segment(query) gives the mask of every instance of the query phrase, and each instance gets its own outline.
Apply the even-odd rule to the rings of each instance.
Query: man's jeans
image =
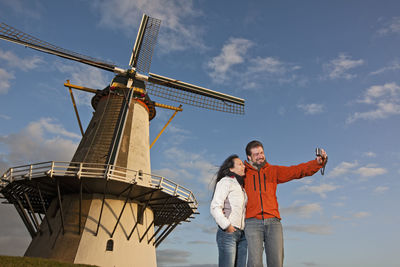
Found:
[[[245,220],[245,232],[246,238],[248,242],[248,267],[263,267],[263,262],[262,255],[264,246],[267,262],[267,267],[282,267],[283,265],[284,250],[283,247],[283,237],[282,226],[279,218],[270,218],[262,220],[254,218],[250,218]]]
[[[234,233],[229,233],[224,231],[218,227],[217,235],[216,238],[218,247],[219,255],[219,267],[246,267],[247,251],[247,243],[243,229],[242,231],[237,229]]]

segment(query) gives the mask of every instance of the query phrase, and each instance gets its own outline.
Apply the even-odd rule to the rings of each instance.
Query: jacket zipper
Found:
[[[263,205],[262,196],[261,183],[260,170],[258,170],[259,187],[260,198],[261,204],[262,219],[264,220],[264,216]]]
[[[253,175],[253,179],[254,191],[256,191],[256,186],[255,179],[255,175]]]
[[[264,191],[266,191],[266,178],[265,173],[263,174],[264,178]]]

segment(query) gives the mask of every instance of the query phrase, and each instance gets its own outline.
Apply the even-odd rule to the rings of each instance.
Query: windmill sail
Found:
[[[140,26],[129,64],[133,69],[134,67],[137,72],[145,74],[149,73],[153,51],[156,44],[159,30],[161,22],[161,20],[150,17],[144,14]]]
[[[219,111],[237,114],[244,114],[244,105],[245,101],[242,99],[208,89],[162,76],[150,73],[148,79],[146,86],[146,89],[150,95],[164,98],[170,100],[199,107]]]
[[[4,23],[0,23],[0,39],[2,39],[22,45],[39,51],[58,56],[64,58],[76,61],[96,67],[109,71],[120,73],[121,70],[111,63],[87,56],[71,51],[62,48],[41,40],[31,35],[27,34],[12,27]]]

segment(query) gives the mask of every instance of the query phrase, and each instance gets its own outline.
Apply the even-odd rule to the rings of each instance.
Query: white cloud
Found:
[[[11,118],[12,117],[2,114],[0,114],[0,118],[6,120],[10,120]]]
[[[166,164],[173,167],[162,168],[157,170],[153,170],[154,173],[165,176],[166,178],[171,179],[177,182],[187,186],[188,184],[188,179],[196,178],[200,182],[205,185],[210,185],[214,175],[217,171],[217,167],[210,163],[202,154],[198,153],[193,153],[180,149],[176,147],[172,147],[164,151],[164,154],[166,158]]]
[[[11,85],[10,84],[10,80],[15,79],[15,76],[11,73],[10,73],[5,70],[1,68],[0,69],[0,94],[6,94],[8,91]]]
[[[383,35],[391,34],[392,33],[399,34],[400,32],[400,17],[394,17],[390,19],[390,20],[383,23],[384,24],[383,27],[378,30],[378,34]]]
[[[0,212],[1,216],[0,225],[0,241],[1,253],[2,255],[19,256],[23,255],[26,249],[31,241],[31,237],[29,235],[23,222],[15,209],[14,205],[6,204],[1,203],[0,208]]]
[[[342,207],[346,204],[343,202],[336,202],[332,204],[333,206],[338,207]]]
[[[383,73],[388,71],[392,71],[399,70],[400,68],[400,63],[397,59],[396,61],[392,62],[390,65],[377,70],[370,73],[370,75],[375,75]]]
[[[396,98],[399,96],[400,92],[400,86],[399,86],[394,82],[390,83],[387,83],[383,85],[375,85],[368,88],[364,94],[364,97],[358,102],[363,103],[370,104],[377,103],[380,99],[385,97],[390,99],[391,98],[395,97]]]
[[[390,188],[386,186],[379,186],[375,188],[373,192],[376,194],[381,194],[385,192]]]
[[[342,162],[331,171],[329,172],[328,176],[331,177],[343,176],[344,175],[351,172],[353,169],[359,165],[357,161],[353,162]]]
[[[322,212],[322,208],[320,204],[318,203],[312,203],[301,205],[300,201],[296,201],[290,206],[286,208],[282,208],[281,207],[280,212],[286,216],[287,215],[295,215],[304,218],[309,218],[311,217],[313,213],[320,213]]]
[[[307,191],[318,194],[323,198],[325,198],[327,197],[326,193],[333,191],[341,187],[331,184],[321,184],[316,186],[305,185],[299,188],[300,191]]]
[[[170,264],[178,264],[187,263],[189,258],[191,255],[191,253],[187,251],[172,249],[161,249],[163,250],[158,250],[156,251],[157,255],[157,264],[161,266],[170,266]]]
[[[36,56],[24,58],[19,57],[10,51],[4,51],[0,48],[0,62],[2,66],[7,64],[10,68],[14,68],[25,71],[31,70],[36,68],[44,61],[40,57]],[[11,80],[15,79],[14,74],[0,67],[0,94],[6,94],[11,86],[10,81]],[[1,62],[5,62],[4,64]]]
[[[9,165],[7,162],[6,157],[6,155],[0,153],[0,175],[4,173],[10,166]]]
[[[176,146],[180,145],[188,140],[194,138],[189,134],[190,132],[191,131],[186,131],[178,126],[175,126],[171,127],[172,125],[169,125],[168,127],[166,131],[168,135],[168,133],[173,133],[168,136],[168,140],[167,141],[170,146]],[[170,126],[171,128],[172,129],[168,129]]]
[[[248,67],[246,73],[247,76],[260,75],[282,75],[294,71],[299,70],[303,67],[290,63],[286,63],[275,57],[259,57],[259,56],[255,58],[250,58],[248,61]],[[291,80],[293,79],[293,75],[292,77],[286,77],[281,79]]]
[[[371,216],[372,215],[368,212],[358,212],[352,215],[354,216],[352,217],[357,218],[363,218]]]
[[[246,82],[246,84],[253,83],[252,87],[246,86],[248,88],[254,88],[265,84],[266,81],[275,81],[281,84],[295,83],[299,86],[303,86],[309,81],[304,77],[293,72],[301,69],[301,66],[296,65],[292,63],[285,62],[275,57],[258,57],[256,58],[250,58],[247,64],[247,68],[242,74]]]
[[[30,124],[28,128],[31,133],[37,133],[39,137],[40,136],[45,132],[49,132],[48,133],[60,136],[62,136],[74,139],[79,139],[82,137],[81,136],[75,133],[65,130],[63,126],[59,124],[56,124],[54,120],[49,118],[43,118],[38,121]]]
[[[41,57],[35,55],[35,56],[24,58],[22,58],[10,51],[4,51],[0,49],[0,60],[6,61],[9,66],[15,68],[25,71],[31,70],[37,68],[43,61]]]
[[[341,220],[343,221],[347,221],[357,219],[365,218],[370,216],[372,215],[368,212],[362,211],[358,212],[356,212],[351,214],[347,216],[343,216],[337,215],[332,216],[333,219]]]
[[[336,79],[340,78],[349,79],[356,77],[356,76],[357,75],[348,73],[348,71],[364,64],[364,62],[362,59],[356,60],[350,59],[352,58],[344,53],[339,53],[338,57],[323,65],[324,71],[328,74],[326,74],[329,79]]]
[[[184,180],[193,179],[194,175],[189,171],[185,169],[173,168],[162,168],[160,169],[152,170],[152,172],[160,176],[166,177],[168,179],[172,180],[176,182],[179,182]]]
[[[315,179],[312,178],[314,177],[309,177],[306,179],[301,179],[296,181],[303,184],[310,184],[314,183]]]
[[[158,140],[155,144],[156,147],[161,143],[168,143],[169,146],[175,146],[179,145],[183,143],[189,139],[193,139],[193,135],[190,130],[184,128],[178,124],[174,118],[162,134]],[[157,134],[161,131],[173,114],[174,112],[170,110],[162,109],[157,109],[157,120],[151,124]],[[181,116],[178,113],[177,116]]]
[[[374,164],[370,164],[365,166],[358,167],[359,165],[357,161],[353,162],[342,162],[331,171],[328,175],[330,177],[334,177],[343,176],[347,174],[357,174],[361,176],[363,178],[371,177],[381,175],[387,173],[387,170],[383,168],[376,167]]]
[[[345,216],[333,215],[332,218],[336,220],[348,220],[348,218],[343,217]]]
[[[347,118],[346,123],[350,124],[357,120],[361,119],[368,120],[383,119],[388,117],[392,115],[396,115],[400,114],[400,105],[396,103],[390,103],[382,101],[376,105],[376,109],[370,111],[364,112],[356,112]]]
[[[387,173],[387,170],[383,168],[378,168],[371,166],[364,166],[366,167],[361,167],[354,171],[354,173],[356,173],[362,176],[363,177],[371,177],[381,175]]]
[[[245,39],[241,38],[230,38],[226,44],[223,47],[220,54],[212,59],[208,64],[208,66],[210,69],[210,75],[214,81],[222,83],[230,76],[229,73],[233,66],[244,62],[247,51],[253,44],[250,40]]]
[[[210,163],[207,158],[203,153],[199,152],[194,153],[180,148],[179,146],[188,139],[193,137],[190,131],[180,127],[179,125],[170,125],[167,129],[164,143],[168,144],[168,148],[163,151],[164,160],[163,167],[157,169],[153,168],[152,172],[158,175],[160,175],[172,180],[183,186],[192,188],[193,183],[197,183],[211,187],[213,177],[217,170],[217,167]],[[199,192],[203,194],[207,192]],[[195,193],[198,197],[199,194]],[[202,185],[201,188],[205,188]]]
[[[64,73],[69,76],[70,83],[73,84],[90,88],[97,89],[102,89],[106,87],[110,82],[112,78],[110,73],[101,70],[101,69],[73,62],[66,63],[57,61],[54,66],[62,73]],[[92,96],[94,94],[77,90],[74,90],[74,97],[78,105],[90,105]]]
[[[174,125],[170,124],[166,130],[171,133],[174,134],[186,134],[184,135],[190,134],[190,131],[186,129],[182,128],[178,125]]]
[[[71,76],[69,80],[72,83],[91,88],[98,89],[102,89],[106,87],[110,82],[110,76],[108,72],[105,72],[98,68],[73,62],[69,63],[59,62],[55,62],[55,66],[60,72],[68,74]]]
[[[304,114],[308,114],[312,115],[322,113],[324,110],[324,105],[320,104],[313,103],[309,104],[300,104],[296,106],[301,109],[306,113]]]
[[[129,37],[135,38],[143,13],[155,18],[162,20],[160,34],[158,41],[161,47],[160,52],[179,51],[190,48],[204,49],[205,45],[201,37],[203,31],[200,27],[189,23],[189,19],[201,15],[193,6],[193,1],[189,0],[171,0],[169,1],[157,0],[137,1],[125,0],[96,0],[92,2],[94,8],[101,15],[100,24],[114,29],[118,29],[129,34]]]
[[[375,153],[371,151],[367,152],[366,152],[363,154],[364,156],[373,158],[376,157],[376,153]]]
[[[383,85],[375,85],[368,88],[365,92],[363,97],[357,102],[373,106],[372,110],[367,111],[363,112],[356,112],[351,115],[347,118],[346,123],[352,123],[357,120],[360,119],[372,120],[377,119],[383,119],[388,117],[392,115],[400,115],[400,86],[393,82],[391,83],[387,83]]]
[[[284,63],[278,59],[277,58],[269,57],[261,58],[263,57],[257,57],[255,58],[250,59],[250,64],[248,69],[248,73],[263,73],[278,74],[282,74],[288,71]],[[295,71],[298,68],[294,68]]]
[[[39,0],[29,0],[31,1],[17,0],[9,1],[5,0],[7,1],[1,1],[2,3],[12,9],[12,11],[16,13],[18,16],[23,17],[27,17],[35,19],[39,19],[41,18],[41,14],[44,9],[43,3]]]
[[[224,83],[231,81],[235,77],[240,77],[246,85],[246,89],[253,89],[272,81],[282,84],[292,83],[296,82],[300,87],[307,83],[307,79],[300,75],[294,73],[302,68],[301,66],[291,63],[285,62],[276,57],[269,56],[265,57],[252,57],[248,51],[255,44],[251,41],[243,38],[230,38],[222,48],[220,54],[209,61],[207,65],[209,69],[209,74],[215,83]]]
[[[8,149],[8,153],[5,156],[6,161],[11,165],[53,160],[58,161],[67,161],[71,160],[73,154],[78,144],[77,141],[81,137],[74,133],[65,130],[63,126],[57,123],[54,119],[46,118],[42,118],[37,121],[32,122],[26,127],[19,132],[0,137],[0,143],[4,144]]]
[[[217,230],[213,222],[211,225],[208,223],[205,224],[195,223],[194,222],[192,223],[194,227],[199,229],[204,233],[211,234],[215,234]],[[207,204],[209,204],[208,202]]]
[[[332,234],[332,230],[330,226],[326,225],[288,225],[290,226],[285,226],[285,230],[299,232],[304,232],[312,234],[323,235],[328,235]]]

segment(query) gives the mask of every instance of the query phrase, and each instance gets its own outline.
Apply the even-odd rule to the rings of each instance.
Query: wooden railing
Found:
[[[162,176],[150,174],[111,165],[98,164],[92,163],[70,162],[63,162],[49,161],[28,165],[24,165],[10,168],[1,176],[0,185],[0,189],[15,181],[22,180],[31,179],[39,177],[47,176],[51,178],[55,176],[67,176],[81,178],[81,177],[90,178],[110,179],[130,183],[135,183],[140,177],[148,177],[150,181],[149,187],[158,188],[167,194],[175,196],[180,199],[191,203],[192,206],[197,207],[198,203],[195,197],[191,191],[168,179]]]

